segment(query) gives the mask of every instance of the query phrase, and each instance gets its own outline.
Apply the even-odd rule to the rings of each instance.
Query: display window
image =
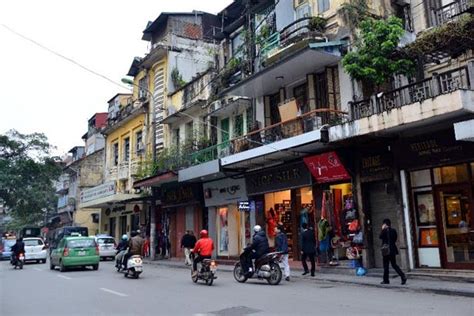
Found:
[[[227,207],[220,207],[217,212],[218,214],[217,222],[218,234],[218,254],[221,255],[228,255],[229,238],[228,231],[228,213],[229,211]]]

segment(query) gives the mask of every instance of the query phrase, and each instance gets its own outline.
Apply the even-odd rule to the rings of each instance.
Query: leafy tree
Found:
[[[4,134],[0,134],[0,201],[8,211],[13,218],[12,225],[19,227],[29,224],[36,224],[43,219],[44,212],[54,210],[57,202],[53,181],[57,179],[62,171],[58,159],[51,156],[50,151],[52,148],[44,134],[40,133],[26,134],[22,134],[15,130],[11,130]]]
[[[354,78],[373,85],[377,90],[393,76],[399,74],[408,75],[412,73],[414,69],[414,63],[412,60],[398,57],[396,53],[400,39],[404,32],[402,20],[396,17],[391,17],[386,20],[377,20],[370,18],[364,19],[360,24],[360,36],[355,45],[355,50],[346,54],[342,60],[343,65],[346,71]]]

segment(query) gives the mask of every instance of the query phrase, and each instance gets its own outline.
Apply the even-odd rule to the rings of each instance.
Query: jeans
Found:
[[[189,248],[185,247],[184,250],[185,261],[185,265],[191,265],[192,263],[192,261],[190,257],[191,252],[191,248]]]
[[[308,257],[311,263],[311,273],[314,274],[315,270],[315,254],[313,253],[303,253],[302,256],[302,262],[305,273],[309,271],[308,268],[306,261],[306,260]]]
[[[212,257],[210,256],[206,256],[196,255],[198,256],[194,259],[193,264],[193,271],[196,271],[197,269],[197,265],[198,263],[203,261],[205,259],[209,259]]]
[[[285,277],[289,277],[290,275],[290,268],[288,260],[289,255],[287,254],[283,254],[281,258],[281,262],[284,270],[284,275]]]
[[[384,270],[383,279],[384,282],[389,283],[389,264],[391,264],[394,270],[398,273],[402,280],[406,278],[405,274],[402,271],[396,262],[396,255],[390,255],[388,256],[383,256],[383,266]]]

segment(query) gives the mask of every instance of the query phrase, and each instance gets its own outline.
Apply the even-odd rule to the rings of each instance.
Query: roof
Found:
[[[157,30],[164,24],[167,23],[168,18],[171,16],[191,16],[198,15],[200,16],[208,13],[201,11],[194,11],[192,12],[162,12],[153,22],[149,21],[147,24],[147,26],[143,32],[142,40],[149,41],[151,40],[151,34],[152,34]]]
[[[118,96],[122,96],[120,95],[127,96],[132,96],[132,94],[130,93],[118,93],[114,95],[111,99],[106,102],[109,103],[113,100]]]
[[[135,77],[138,73],[140,69],[139,70],[139,66],[143,58],[139,57],[134,57],[134,58],[130,67],[128,71],[127,76],[130,76]]]

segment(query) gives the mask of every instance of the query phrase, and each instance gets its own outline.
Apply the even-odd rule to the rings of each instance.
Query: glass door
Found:
[[[473,212],[472,189],[470,185],[463,185],[459,186],[441,187],[436,190],[437,193],[438,215],[442,220],[441,234],[442,258],[444,264],[446,268],[464,269],[474,269],[474,233]]]

